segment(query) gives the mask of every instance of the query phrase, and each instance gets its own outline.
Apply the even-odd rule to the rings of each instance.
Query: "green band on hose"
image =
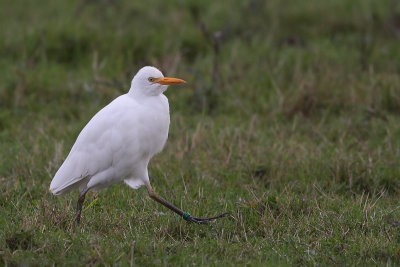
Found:
[[[183,214],[183,219],[187,220],[191,215],[190,214],[186,212],[186,213]]]

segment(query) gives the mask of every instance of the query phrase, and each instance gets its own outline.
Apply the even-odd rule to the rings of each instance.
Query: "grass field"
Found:
[[[215,266],[236,265],[400,265],[400,4],[395,0],[339,0],[199,1],[46,1],[0,1],[0,265],[144,265],[211,265]],[[144,65],[154,65],[168,74],[188,80],[187,86],[168,89],[166,93],[170,101],[171,123],[169,138],[164,150],[150,162],[151,184],[161,196],[194,215],[210,216],[227,211],[231,216],[205,226],[189,224],[149,198],[146,189],[132,190],[121,184],[87,196],[81,226],[75,233],[72,229],[77,191],[62,198],[52,196],[48,189],[51,179],[65,158],[81,129],[96,112],[120,94],[127,92],[133,75]]]

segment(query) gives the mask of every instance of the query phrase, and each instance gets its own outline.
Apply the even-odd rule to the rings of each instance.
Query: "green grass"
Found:
[[[81,1],[3,1],[0,6],[0,261],[5,265],[146,265],[332,265],[400,265],[400,75],[399,25],[400,7],[390,0],[268,1],[183,1]],[[79,231],[72,230],[77,192],[62,198],[52,196],[48,190],[51,179],[63,161],[81,129],[97,111],[117,96],[127,91],[134,73],[141,67],[149,64],[161,68],[165,73],[188,80],[188,86],[168,89],[171,112],[170,136],[165,149],[150,162],[151,184],[161,196],[194,215],[211,216],[228,210],[230,217],[204,226],[189,224],[149,198],[144,188],[134,191],[121,184],[88,196]],[[202,23],[210,34],[221,30],[220,52],[217,56],[220,71],[216,85],[212,83],[214,52],[212,42],[201,30]]]

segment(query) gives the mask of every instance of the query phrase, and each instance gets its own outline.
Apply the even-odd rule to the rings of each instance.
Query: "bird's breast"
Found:
[[[114,117],[115,121],[111,139],[113,155],[112,164],[116,177],[129,177],[140,171],[143,166],[147,166],[147,163],[151,157],[162,150],[166,142],[168,135],[170,121],[168,105],[156,103],[152,105],[138,105],[133,108],[127,107]]]
[[[134,135],[139,136],[140,147],[140,151],[147,155],[151,157],[155,154],[161,151],[165,144],[168,136],[170,121],[169,108],[168,101],[165,96],[158,99],[154,99],[154,101],[145,103],[142,108],[139,112],[138,117],[139,121],[137,125],[135,126]]]
[[[159,153],[163,148],[165,144],[168,137],[170,118],[169,113],[159,112],[161,113],[155,113],[148,116],[146,121],[143,122],[146,134],[145,139],[147,140],[143,143],[147,146],[150,157],[157,153]]]

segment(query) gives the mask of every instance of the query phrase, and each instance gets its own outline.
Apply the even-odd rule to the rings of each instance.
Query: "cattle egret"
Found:
[[[123,181],[131,188],[136,189],[142,185],[146,186],[150,197],[181,216],[187,221],[202,224],[227,215],[225,213],[215,217],[205,218],[192,217],[189,213],[183,211],[157,195],[151,186],[148,174],[148,164],[151,158],[162,150],[167,139],[170,121],[168,98],[162,93],[171,85],[185,83],[182,79],[164,77],[162,73],[155,67],[146,66],[139,70],[132,80],[129,92],[117,98],[97,113],[82,130],[78,137],[69,154],[55,175],[50,185],[50,191],[55,195],[62,195],[75,189],[79,189],[80,194],[77,203],[76,224],[80,222],[82,207],[86,193],[91,190],[97,191],[113,184]]]

